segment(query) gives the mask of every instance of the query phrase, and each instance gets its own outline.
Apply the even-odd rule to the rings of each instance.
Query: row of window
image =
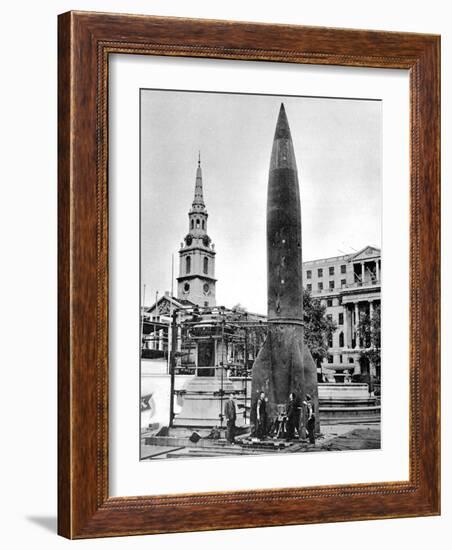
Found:
[[[324,288],[324,286],[323,282],[318,282],[317,285],[317,290],[321,292]],[[329,286],[328,288],[332,290],[335,288],[335,283],[334,279],[329,281]],[[346,286],[346,279],[342,279],[340,283],[342,288]],[[313,284],[309,283],[306,286],[307,290],[311,292],[312,290],[312,285]]]
[[[203,259],[203,272],[204,274],[208,274],[209,263],[209,259],[205,256]],[[187,256],[185,260],[186,264],[186,269],[185,271],[188,275],[191,271],[191,257]]]
[[[329,363],[333,363],[334,361],[334,359],[332,355],[329,355],[327,359],[328,364]],[[354,362],[354,358],[350,357],[348,359],[348,363],[351,364],[355,363]],[[343,363],[343,356],[341,355],[339,355],[339,363]]]
[[[196,223],[194,219],[191,219],[191,223],[190,225],[191,229],[194,229],[195,227],[195,222],[196,224],[196,228],[198,229],[201,227],[204,231],[205,227],[205,220],[203,220],[201,221],[198,217],[196,220]]]
[[[338,316],[338,325],[343,325],[344,323],[344,315],[343,313],[339,313]],[[332,314],[327,314],[326,316],[329,320],[333,320],[333,318]]]
[[[323,268],[318,268],[317,271],[317,277],[319,278],[323,277],[324,273],[324,272]],[[331,265],[328,270],[330,276],[334,276],[335,274],[335,267]],[[340,273],[345,275],[346,271],[346,265],[344,264],[340,266]],[[312,276],[312,270],[307,270],[306,273],[306,278],[311,280]]]
[[[344,334],[345,333],[341,332],[339,334],[339,348],[344,348],[345,346],[345,341]],[[331,348],[333,347],[333,338],[331,334],[328,339],[328,347]]]

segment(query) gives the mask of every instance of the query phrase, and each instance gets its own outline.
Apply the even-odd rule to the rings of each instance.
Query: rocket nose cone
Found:
[[[273,143],[270,166],[270,170],[281,168],[289,168],[297,170],[293,144],[286,112],[283,103],[281,103]]]
[[[274,140],[281,139],[291,139],[290,129],[284,105],[282,102],[281,105],[278,117],[275,133]]]

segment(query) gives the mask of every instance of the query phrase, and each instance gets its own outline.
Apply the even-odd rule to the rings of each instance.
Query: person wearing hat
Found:
[[[311,396],[307,393],[306,399],[303,403],[305,407],[306,411],[306,428],[308,435],[309,443],[315,444],[315,418],[314,407]]]
[[[226,435],[227,441],[231,444],[235,444],[235,434],[236,412],[236,405],[234,399],[234,393],[230,393],[228,401],[226,402],[224,411],[227,423],[226,428]]]

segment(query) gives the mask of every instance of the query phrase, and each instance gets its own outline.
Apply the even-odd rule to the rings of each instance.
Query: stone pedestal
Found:
[[[228,398],[230,393],[235,391],[234,385],[225,375],[222,382],[220,369],[216,369],[215,376],[208,377],[196,376],[188,382],[183,389],[181,411],[174,419],[173,425],[180,427],[209,427],[220,426],[221,423],[220,414],[224,412],[224,407]],[[244,426],[243,409],[238,407],[244,400],[242,395],[236,395],[235,399],[237,411],[237,417],[236,426]],[[226,427],[226,419],[223,418],[223,427]],[[221,397],[221,389],[223,389],[223,397]]]
[[[380,422],[381,408],[375,397],[369,395],[368,385],[360,383],[337,383],[333,384],[323,383],[319,385],[319,404],[320,416],[322,424],[351,424],[374,423]]]

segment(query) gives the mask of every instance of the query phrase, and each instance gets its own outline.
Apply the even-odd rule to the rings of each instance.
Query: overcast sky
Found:
[[[301,197],[303,261],[349,253],[368,245],[381,246],[381,139],[381,102],[362,100],[144,90],[141,94],[141,257],[142,285],[146,283],[146,305],[151,304],[157,290],[160,295],[171,288],[171,253],[175,259],[175,278],[179,273],[178,249],[188,230],[188,211],[193,200],[198,151],[201,151],[204,197],[208,214],[208,232],[216,247],[217,304],[230,307],[239,302],[250,311],[266,314],[266,196],[271,149],[280,103],[284,102],[291,130],[297,162]]]

